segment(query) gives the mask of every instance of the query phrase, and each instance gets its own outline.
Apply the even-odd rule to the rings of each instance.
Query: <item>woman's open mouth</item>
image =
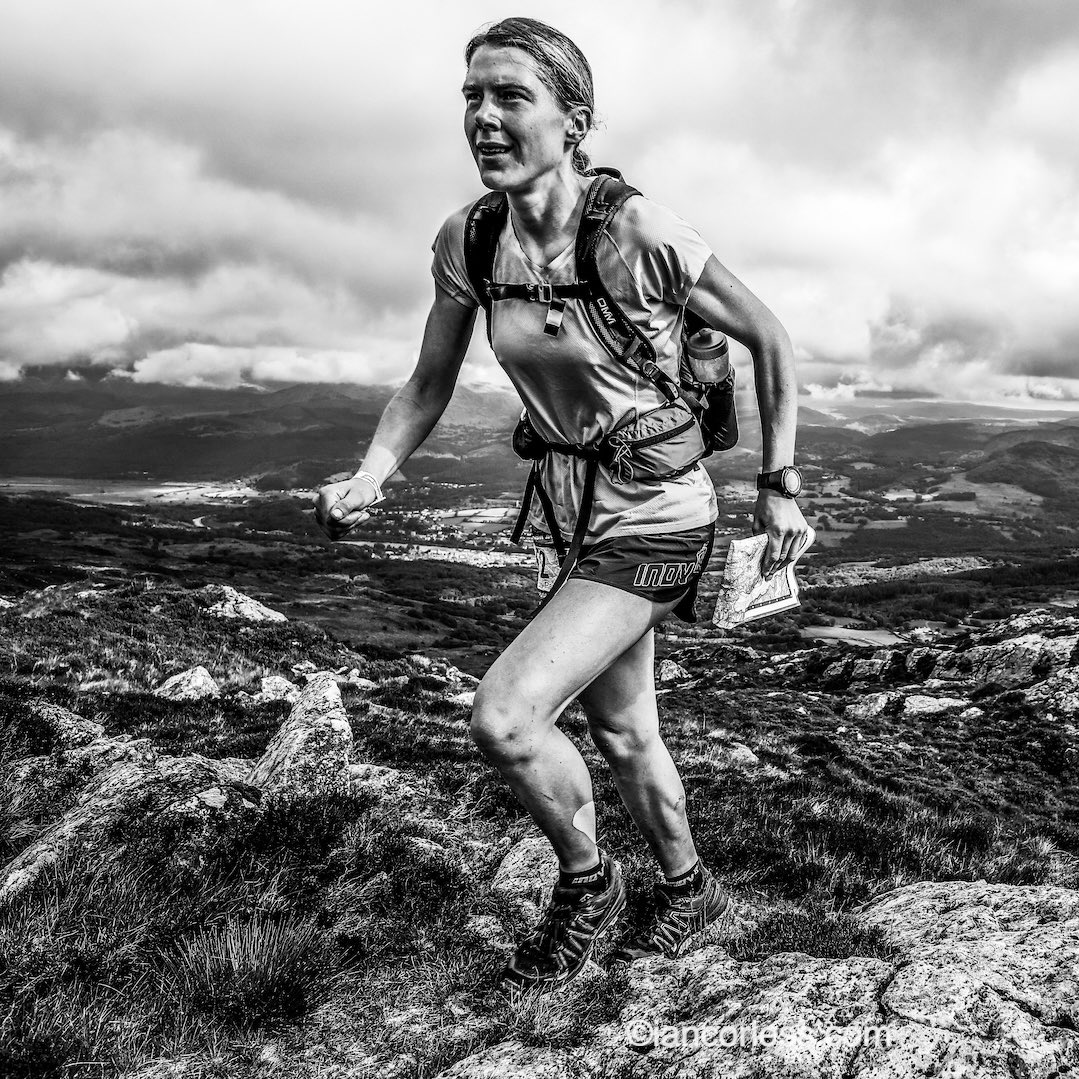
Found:
[[[499,158],[509,153],[510,147],[505,145],[490,143],[481,143],[477,145],[477,152],[481,158],[492,159]]]

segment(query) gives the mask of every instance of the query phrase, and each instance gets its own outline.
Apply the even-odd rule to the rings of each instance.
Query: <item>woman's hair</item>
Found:
[[[572,40],[551,26],[531,18],[517,17],[499,21],[474,35],[465,48],[466,65],[479,47],[517,48],[528,54],[536,63],[538,75],[565,112],[581,106],[587,108],[589,131],[594,127],[594,96],[592,70],[585,56]],[[573,150],[572,165],[577,172],[585,174],[591,171],[591,161],[578,144]]]

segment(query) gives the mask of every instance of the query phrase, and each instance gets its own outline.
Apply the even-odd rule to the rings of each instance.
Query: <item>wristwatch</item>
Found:
[[[776,491],[789,498],[795,498],[802,490],[802,477],[798,468],[794,466],[785,466],[776,470],[758,474],[756,480],[756,486],[758,490],[766,489]]]

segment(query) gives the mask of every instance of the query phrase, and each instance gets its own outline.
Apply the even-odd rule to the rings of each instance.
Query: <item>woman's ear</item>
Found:
[[[592,119],[590,110],[584,106],[579,106],[567,115],[567,139],[578,145],[587,135],[591,129]]]

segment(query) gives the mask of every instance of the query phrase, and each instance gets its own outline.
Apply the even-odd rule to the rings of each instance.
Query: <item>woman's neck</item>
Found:
[[[539,265],[546,265],[572,242],[576,233],[585,192],[592,180],[570,169],[568,173],[562,170],[543,178],[546,182],[526,191],[508,193],[509,206],[514,228],[526,255]]]

